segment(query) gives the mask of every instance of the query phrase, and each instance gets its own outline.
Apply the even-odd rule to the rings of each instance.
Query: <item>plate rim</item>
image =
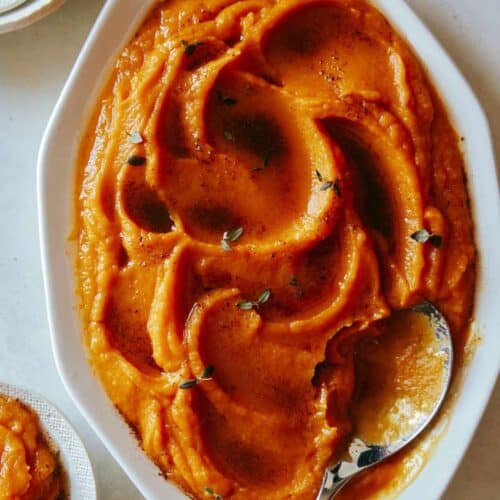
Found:
[[[72,500],[97,500],[97,488],[94,468],[87,449],[83,440],[79,433],[63,412],[53,403],[37,392],[22,386],[15,385],[10,383],[0,382],[0,395],[20,400],[25,405],[34,412],[39,420],[42,431],[51,445],[56,449],[55,451],[62,454],[64,471],[68,474],[69,494]],[[84,478],[79,478],[78,485],[75,492],[74,482],[70,473],[73,465],[69,459],[70,443],[61,437],[60,426],[52,424],[54,413],[58,421],[63,423],[65,429],[71,433],[80,447],[80,458],[84,461],[87,468],[88,474],[87,480],[84,485]],[[78,495],[79,489],[83,489],[86,485],[90,490],[91,497],[83,497]],[[53,413],[45,414],[40,411],[39,407],[45,405]],[[59,442],[63,442],[63,446],[60,445]],[[77,471],[80,471],[80,467],[77,467]],[[88,494],[89,490],[84,493]],[[53,429],[57,426],[57,430]],[[88,480],[91,481],[89,485]]]
[[[38,0],[32,4],[22,4],[12,10],[7,11],[0,14],[0,35],[22,29],[49,15],[62,6],[65,2],[65,0]],[[25,11],[26,11],[24,15],[20,15]]]

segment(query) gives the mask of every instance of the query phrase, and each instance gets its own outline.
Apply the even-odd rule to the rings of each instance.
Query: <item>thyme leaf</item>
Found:
[[[236,242],[242,236],[244,231],[243,227],[236,227],[224,233],[222,238],[221,243],[222,248],[226,251],[231,251],[232,249],[230,243]]]
[[[271,296],[271,291],[270,289],[266,289],[259,297],[257,300],[257,304],[260,305],[264,304],[268,302]]]
[[[328,191],[326,190],[332,189],[338,197],[341,197],[342,195],[339,185],[337,180],[333,181],[328,181],[323,183],[320,188],[320,191]]]
[[[241,301],[236,304],[239,309],[247,311],[247,310],[251,310],[255,307],[255,303],[251,301]]]
[[[129,157],[127,161],[128,164],[132,166],[141,166],[145,164],[146,162],[146,158],[143,156],[138,155],[134,155],[130,157]]]
[[[230,252],[232,249],[231,245],[229,244],[227,240],[223,239],[222,239],[220,243],[223,250],[227,252]]]
[[[413,233],[410,237],[418,243],[424,243],[428,242],[436,248],[441,247],[443,240],[442,236],[435,234],[431,234],[427,229],[422,229]]]
[[[193,388],[196,384],[197,386],[198,380],[196,379],[190,379],[181,383],[179,386],[180,389],[184,389],[184,390]]]
[[[216,493],[215,493],[213,489],[209,487],[205,487],[204,490],[205,494],[211,496],[216,500],[223,500],[223,497],[220,495]]]
[[[235,242],[242,236],[244,231],[243,227],[238,227],[230,230],[224,233],[223,239],[224,239],[231,242]]]
[[[130,142],[134,144],[140,144],[144,142],[144,140],[140,132],[136,131],[134,131],[128,134]]]
[[[443,240],[442,236],[436,234],[432,234],[429,239],[429,242],[436,248],[438,248],[442,246]]]
[[[211,380],[214,372],[215,371],[215,367],[212,365],[205,367],[200,377],[199,376],[199,380]]]
[[[268,302],[271,296],[271,290],[266,288],[260,295],[256,301],[250,301],[246,300],[238,302],[236,305],[240,310],[246,310],[258,309],[262,305]]]
[[[200,376],[201,377],[186,380],[182,382],[179,386],[179,388],[184,390],[191,389],[199,383],[203,381],[211,380],[215,369],[214,365],[211,365],[204,368]]]
[[[333,188],[336,195],[340,198],[342,197],[342,193],[337,181],[334,181],[334,183]]]

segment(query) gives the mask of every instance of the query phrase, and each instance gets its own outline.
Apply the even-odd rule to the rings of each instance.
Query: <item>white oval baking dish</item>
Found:
[[[54,352],[59,372],[73,400],[112,454],[147,499],[184,498],[181,493],[159,475],[156,467],[138,447],[128,427],[116,411],[89,367],[81,337],[81,325],[77,314],[73,262],[68,249],[67,237],[72,226],[75,162],[80,140],[99,92],[107,78],[113,61],[156,0],[108,0],[82,50],[59,99],[46,130],[41,146],[38,165],[38,204],[42,260],[49,321]],[[466,450],[488,401],[500,368],[500,309],[497,304],[500,293],[500,262],[497,255],[500,244],[500,201],[489,128],[484,114],[475,96],[454,64],[429,31],[402,0],[372,0],[374,4],[409,42],[422,61],[440,93],[460,134],[465,137],[465,158],[476,224],[476,238],[480,250],[478,286],[475,313],[475,325],[482,337],[468,370],[446,431],[421,473],[400,497],[405,500],[438,499],[445,489]]]

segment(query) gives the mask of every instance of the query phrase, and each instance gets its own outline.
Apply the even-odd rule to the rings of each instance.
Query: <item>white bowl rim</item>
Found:
[[[53,446],[59,455],[65,472],[68,478],[69,493],[71,500],[96,500],[97,494],[93,466],[82,438],[60,409],[40,394],[22,387],[0,382],[0,395],[18,399],[36,413],[40,422],[42,430],[46,437],[49,444]]]
[[[144,496],[149,499],[183,498],[176,487],[158,476],[158,468],[149,461],[133,439],[123,439],[130,430],[114,408],[88,366],[81,340],[81,325],[75,303],[73,262],[67,253],[65,243],[71,227],[74,166],[78,145],[96,98],[109,73],[110,65],[156,0],[107,0],[78,58],[52,114],[41,144],[38,161],[38,209],[42,263],[51,340],[58,370],[66,388],[77,406],[111,453]],[[466,450],[485,409],[497,378],[500,367],[500,317],[495,299],[500,295],[500,264],[496,260],[496,250],[500,245],[500,199],[490,130],[484,113],[469,85],[439,43],[403,0],[370,0],[406,39],[420,58],[441,95],[457,129],[466,139],[464,153],[476,226],[476,239],[480,252],[475,322],[483,337],[470,364],[447,429],[420,474],[400,496],[403,500],[438,499],[444,492]],[[120,33],[113,32],[112,26],[120,26]],[[65,213],[61,206],[68,208],[71,214]],[[62,235],[61,226],[68,231]],[[68,194],[68,181],[72,187]]]
[[[62,6],[65,0],[34,0],[18,6],[11,10],[6,11],[0,14],[0,34],[15,31],[29,26],[47,16]]]

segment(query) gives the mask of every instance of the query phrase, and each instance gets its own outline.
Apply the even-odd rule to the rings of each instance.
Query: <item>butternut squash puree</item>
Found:
[[[17,400],[0,395],[0,500],[53,500],[63,498],[64,490],[63,480],[57,459],[48,446],[39,426],[38,418],[35,413]]]
[[[438,305],[452,326],[458,353],[462,349],[472,311],[475,250],[459,142],[443,108],[414,55],[381,15],[362,0],[169,0],[159,4],[120,55],[83,142],[78,182],[76,231],[79,247],[77,273],[89,359],[114,403],[138,436],[142,447],[168,477],[196,499],[206,497],[205,487],[228,499],[314,499],[326,464],[339,453],[352,427],[350,408],[356,383],[357,340],[378,335],[379,347],[368,348],[366,366],[404,378],[417,369],[425,386],[433,361],[420,357],[405,371],[404,364],[423,344],[417,323],[403,342],[385,352],[386,332],[394,336],[406,323],[397,312],[426,298]],[[368,474],[343,498],[370,498],[402,470],[395,466],[404,462],[406,478],[416,474],[418,463],[400,458]],[[206,367],[214,367],[213,375],[186,390],[179,387],[183,382],[200,377]],[[423,228],[440,239],[418,243],[410,236]],[[224,233],[242,227],[243,235],[221,245]],[[369,398],[383,398],[383,387],[371,385]],[[264,290],[271,290],[270,299],[253,305]],[[408,397],[415,393],[415,384],[407,384]],[[384,433],[374,420],[372,431]]]

